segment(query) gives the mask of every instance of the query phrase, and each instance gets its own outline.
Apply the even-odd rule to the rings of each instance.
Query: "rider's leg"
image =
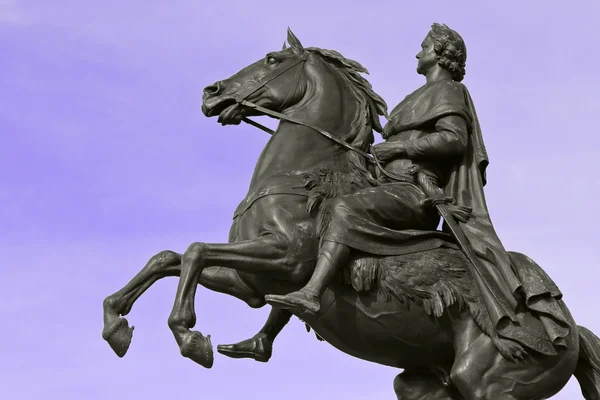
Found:
[[[307,312],[315,315],[320,310],[320,298],[323,293],[336,274],[339,269],[347,263],[351,251],[350,247],[343,244],[330,241],[324,241],[319,251],[319,255],[314,273],[307,284],[300,290],[284,296],[272,295],[265,296],[265,300],[269,303],[290,311]]]
[[[276,295],[264,296],[267,303],[294,312],[316,314],[320,307],[320,297],[339,270],[347,264],[352,249],[357,249],[371,253],[376,253],[380,238],[386,233],[408,229],[435,230],[439,217],[423,207],[421,201],[425,195],[413,185],[401,184],[370,188],[337,198],[331,202],[331,219],[323,236],[315,270],[307,285],[300,290],[284,296]]]
[[[217,346],[217,349],[220,353],[233,358],[252,358],[257,361],[263,362],[267,362],[270,358],[272,354],[272,348],[274,340],[281,331],[288,323],[292,315],[288,311],[276,308],[272,308],[267,320],[264,326],[257,334],[250,338],[235,344]]]

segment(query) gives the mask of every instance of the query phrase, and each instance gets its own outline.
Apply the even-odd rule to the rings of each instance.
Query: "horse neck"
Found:
[[[276,175],[293,174],[302,174],[322,168],[344,172],[348,171],[347,151],[311,128],[285,121],[281,121],[276,132],[267,143],[257,163],[252,180],[251,187],[258,184],[262,185],[265,180]],[[352,124],[359,106],[358,102],[348,86],[337,77],[326,76],[309,83],[304,100],[289,109],[284,113],[308,125],[320,128],[339,138],[346,136],[352,131]]]

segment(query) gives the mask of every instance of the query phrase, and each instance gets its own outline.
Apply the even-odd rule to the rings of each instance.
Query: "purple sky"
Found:
[[[142,297],[128,318],[136,328],[130,352],[119,360],[100,336],[102,299],[122,286],[157,252],[166,248],[181,252],[193,241],[221,242],[226,240],[233,211],[245,195],[254,164],[268,136],[249,126],[223,127],[200,114],[201,88],[231,74],[282,45],[289,25],[305,45],[335,49],[367,66],[373,86],[391,107],[424,82],[415,72],[415,55],[432,22],[444,22],[464,36],[469,52],[465,82],[475,102],[491,160],[486,191],[490,213],[507,249],[524,252],[538,262],[555,280],[578,323],[600,333],[597,292],[600,282],[597,224],[599,185],[597,118],[600,114],[599,35],[600,1],[501,1],[494,8],[479,1],[379,2],[304,0],[291,7],[282,1],[206,0],[151,1],[145,0],[0,0],[0,130],[2,137],[0,164],[0,250],[3,255],[0,312],[0,399],[181,399],[192,396],[204,399],[393,399],[392,380],[399,371],[354,359],[309,335],[295,318],[279,337],[270,363],[228,359],[218,353],[212,370],[206,370],[181,357],[166,322],[174,299],[177,279],[162,280]],[[197,296],[198,328],[216,343],[230,343],[252,336],[262,325],[269,309],[252,310],[241,301],[200,288]],[[582,399],[575,379],[555,399]]]

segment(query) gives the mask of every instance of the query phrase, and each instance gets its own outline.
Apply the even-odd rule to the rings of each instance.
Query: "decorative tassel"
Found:
[[[469,219],[471,217],[472,209],[471,207],[453,204],[448,204],[448,209],[452,216],[458,221],[464,223],[466,223]]]

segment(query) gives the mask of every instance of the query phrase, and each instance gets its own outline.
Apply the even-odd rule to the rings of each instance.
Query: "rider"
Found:
[[[426,84],[406,97],[392,112],[383,134],[385,142],[372,147],[372,152],[385,166],[386,172],[402,177],[402,181],[392,181],[384,175],[379,177],[380,185],[339,197],[332,208],[331,222],[323,237],[315,270],[309,282],[301,289],[286,295],[269,295],[264,298],[271,305],[292,311],[316,314],[320,308],[320,297],[339,269],[347,264],[352,249],[379,255],[399,254],[417,250],[419,246],[411,240],[414,230],[434,231],[439,224],[439,217],[434,208],[422,206],[425,195],[415,183],[409,172],[410,165],[417,164],[431,179],[459,204],[473,208],[471,218],[461,227],[483,266],[484,277],[474,276],[496,330],[512,331],[511,323],[516,321],[517,292],[520,287],[519,280],[513,271],[508,256],[494,230],[488,214],[483,191],[487,158],[474,108],[466,87],[460,83],[465,75],[466,47],[460,35],[446,26],[435,23],[423,42],[421,51],[415,56],[418,60],[417,72],[426,78]]]
[[[309,282],[301,289],[286,295],[267,295],[264,300],[275,307],[272,312],[281,316],[285,321],[270,330],[269,345],[290,317],[285,310],[315,314],[320,310],[320,297],[339,269],[348,264],[351,248],[375,255],[398,255],[440,247],[446,243],[440,236],[436,236],[439,217],[434,208],[422,206],[426,196],[418,186],[410,172],[411,166],[416,165],[439,187],[459,205],[470,207],[472,211],[469,220],[458,224],[479,260],[480,272],[472,274],[495,330],[491,335],[497,347],[505,356],[510,357],[522,351],[521,343],[535,349],[536,335],[518,328],[517,304],[523,297],[522,286],[507,254],[495,232],[488,214],[483,188],[486,182],[485,173],[488,161],[473,103],[466,87],[460,83],[465,75],[466,47],[460,35],[446,26],[435,23],[423,42],[421,51],[416,55],[418,61],[417,72],[426,77],[426,83],[403,100],[392,112],[383,134],[385,142],[372,146],[372,152],[385,166],[385,173],[378,172],[379,184],[336,199],[331,209],[331,221],[321,238],[321,245],[315,269]],[[241,348],[256,345],[256,336],[237,345],[225,346],[232,357]],[[546,335],[541,327],[537,332]],[[446,224],[443,230],[449,232]]]

